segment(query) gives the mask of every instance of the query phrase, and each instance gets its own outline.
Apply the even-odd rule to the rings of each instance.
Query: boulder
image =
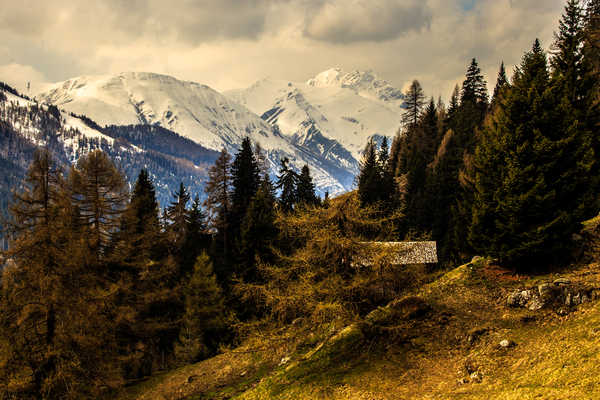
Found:
[[[510,340],[506,339],[503,339],[499,344],[500,347],[503,348],[510,348],[516,346],[516,343]]]

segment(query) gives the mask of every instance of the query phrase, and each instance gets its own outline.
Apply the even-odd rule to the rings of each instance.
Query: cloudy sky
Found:
[[[0,79],[21,88],[29,81],[36,87],[41,83],[59,81],[81,75],[118,73],[125,71],[148,71],[169,74],[181,79],[204,83],[218,90],[245,87],[264,77],[303,82],[321,71],[334,66],[347,70],[370,69],[396,86],[403,88],[408,80],[419,79],[428,94],[447,98],[453,86],[460,81],[471,58],[477,57],[491,87],[495,82],[499,64],[503,59],[511,70],[537,36],[548,48],[564,5],[564,0],[169,0],[0,0]]]

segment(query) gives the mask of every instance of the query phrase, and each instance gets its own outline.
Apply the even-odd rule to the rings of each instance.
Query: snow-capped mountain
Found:
[[[181,181],[194,193],[202,195],[208,168],[219,155],[216,151],[208,149],[163,128],[142,125],[102,128],[87,117],[79,116],[63,111],[52,105],[42,104],[21,95],[13,89],[0,83],[0,167],[0,214],[5,211],[6,199],[10,198],[10,189],[20,183],[37,148],[43,147],[49,150],[57,161],[66,169],[83,155],[94,149],[101,149],[107,153],[123,171],[130,183],[134,182],[141,168],[146,168],[152,177],[157,188],[157,196],[161,204],[167,205]]]
[[[47,91],[36,96],[40,102],[51,104],[77,114],[83,114],[103,125],[119,125],[138,124],[157,125],[178,133],[209,149],[220,150],[223,146],[232,153],[236,151],[243,138],[248,136],[265,150],[272,172],[276,172],[281,158],[288,157],[293,167],[300,169],[304,164],[308,164],[318,189],[322,192],[338,193],[351,189],[358,164],[354,158],[334,141],[317,131],[304,133],[302,138],[287,134],[280,125],[270,123],[236,101],[217,92],[207,86],[192,82],[184,82],[169,76],[150,73],[129,72],[113,76],[79,77],[55,85]]]
[[[322,149],[322,156],[343,159],[347,168],[356,169],[364,148],[369,138],[381,136],[393,137],[399,128],[403,103],[403,96],[400,90],[395,88],[385,81],[378,78],[374,73],[357,71],[346,73],[338,68],[325,71],[306,82],[291,82],[266,79],[257,82],[247,89],[227,91],[226,95],[258,114],[296,144]],[[353,161],[347,157],[347,153],[352,155]],[[336,150],[334,155],[330,149]]]
[[[346,73],[339,68],[333,68],[320,73],[308,81],[307,85],[315,87],[338,87],[352,90],[364,97],[391,103],[396,103],[401,106],[404,99],[402,91],[394,87],[384,80],[379,78],[371,71],[354,71]]]
[[[93,119],[101,125],[121,125],[140,124],[159,125],[183,135],[208,148],[219,150],[224,146],[239,143],[244,135],[258,135],[267,136],[271,129],[262,120],[245,108],[223,96],[207,86],[192,82],[184,82],[169,76],[150,73],[130,72],[112,76],[88,76],[71,79],[53,86],[47,91],[36,96],[39,101],[58,106],[72,112],[85,115]]]

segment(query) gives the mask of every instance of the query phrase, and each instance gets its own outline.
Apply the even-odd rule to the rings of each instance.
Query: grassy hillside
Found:
[[[269,332],[269,337],[250,340],[241,348],[228,351],[214,358],[150,380],[130,389],[122,398],[129,399],[485,399],[585,399],[600,398],[600,303],[595,300],[600,289],[600,269],[595,263],[572,271],[533,277],[519,277],[481,261],[461,266],[444,274],[427,276],[429,283],[387,306],[374,311],[361,320],[347,326],[329,326],[324,328],[293,326],[285,331]],[[553,282],[560,277],[570,280],[570,287],[584,287],[595,293],[592,301],[578,306],[564,307],[557,305],[535,311],[522,308],[509,308],[506,304],[507,295],[515,290]],[[505,349],[498,344],[504,339],[512,345]]]

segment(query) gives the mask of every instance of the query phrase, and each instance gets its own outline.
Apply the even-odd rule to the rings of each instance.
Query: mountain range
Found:
[[[329,69],[302,83],[265,79],[257,82],[248,88],[220,93],[204,85],[179,80],[165,75],[131,72],[108,76],[95,76],[74,78],[54,85],[34,98],[41,102],[55,105],[70,112],[87,116],[101,125],[132,125],[137,124],[161,126],[192,140],[205,148],[218,151],[223,147],[234,154],[244,136],[248,136],[265,150],[272,171],[275,176],[281,158],[287,157],[294,168],[299,169],[305,164],[309,165],[319,191],[335,194],[352,189],[362,150],[370,137],[393,136],[399,127],[403,96],[400,90],[393,87],[370,71],[346,73],[339,69]]]
[[[169,202],[171,194],[181,181],[201,197],[208,169],[223,147],[235,155],[243,138],[248,136],[264,150],[273,178],[277,174],[281,158],[287,157],[292,167],[298,170],[306,163],[309,167],[319,194],[329,193],[333,195],[350,190],[354,187],[362,150],[369,139],[391,138],[400,126],[403,98],[402,92],[369,71],[345,72],[339,69],[329,69],[304,82],[263,79],[247,88],[220,93],[205,85],[179,80],[171,76],[142,72],[128,72],[115,75],[79,77],[55,84],[31,99],[6,85],[0,85],[0,120],[3,133],[0,145],[0,162],[6,165],[0,181],[0,198],[6,199],[10,190],[24,174],[34,149],[39,146],[48,147],[65,166],[76,161],[80,155],[94,148],[102,148],[117,162],[132,183],[141,168],[147,168],[156,183],[159,200],[163,206]]]

